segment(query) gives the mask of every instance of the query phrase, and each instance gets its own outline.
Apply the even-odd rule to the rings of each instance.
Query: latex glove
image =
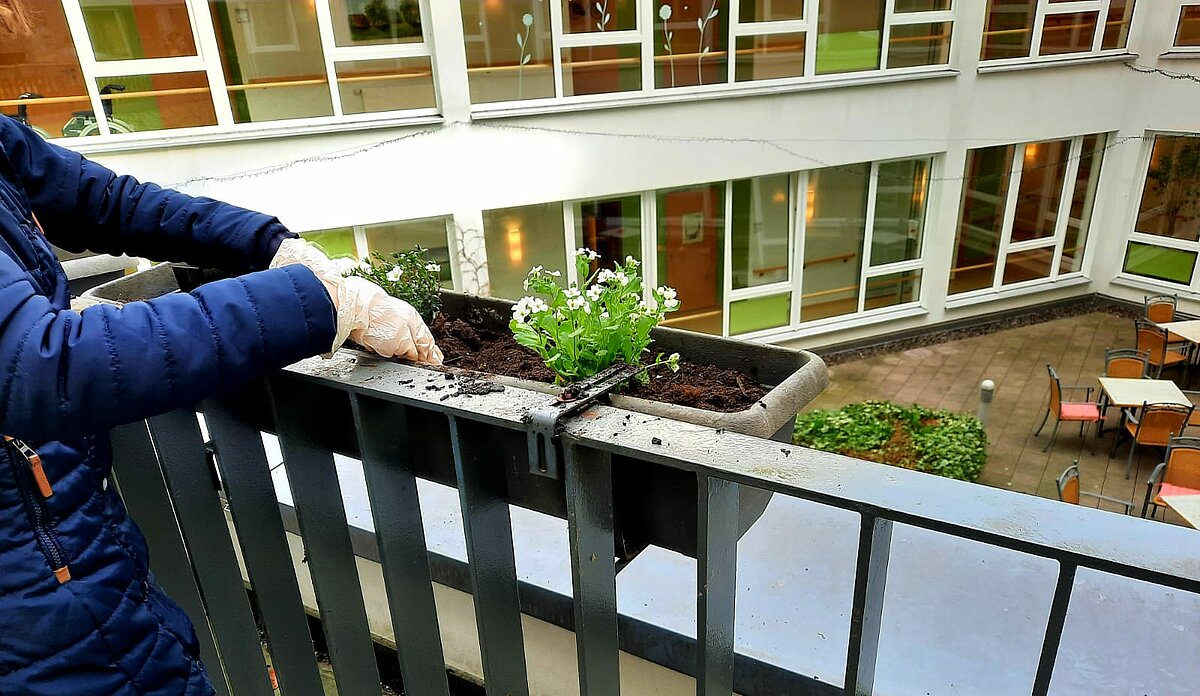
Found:
[[[271,268],[292,264],[300,264],[308,267],[327,289],[336,311],[337,325],[335,339],[328,357],[349,338],[385,357],[397,356],[421,362],[441,364],[443,355],[435,344],[431,333],[415,309],[407,303],[391,297],[375,284],[362,277],[343,277],[342,273],[354,266],[331,260],[319,249],[302,239],[288,239],[283,241],[271,263]]]

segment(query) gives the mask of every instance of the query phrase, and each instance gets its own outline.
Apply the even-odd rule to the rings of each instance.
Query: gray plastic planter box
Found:
[[[618,395],[612,396],[612,404],[638,413],[789,442],[797,413],[828,385],[828,372],[822,360],[811,352],[709,336],[661,327],[653,331],[653,351],[679,352],[691,360],[739,370],[772,389],[755,405],[741,412],[721,413]],[[631,559],[650,543],[694,557],[696,552],[697,480],[686,472],[613,457],[613,492],[618,558]],[[531,474],[525,433],[497,428],[489,437],[505,469],[510,503],[564,519],[567,513],[562,481]],[[411,430],[421,436],[423,451],[416,463],[418,476],[452,486],[456,481],[447,420],[443,414],[415,409],[409,412]],[[175,272],[168,266],[161,266],[94,288],[88,294],[102,301],[121,302],[148,298],[179,290]],[[319,438],[330,450],[358,458],[358,447],[348,401],[332,392],[319,419],[312,424]],[[499,328],[506,327],[512,303],[450,292],[443,292],[444,312]],[[742,489],[739,534],[744,532],[762,515],[772,495],[757,489]],[[246,417],[261,423],[263,431],[275,431],[261,386],[252,388],[245,393]],[[557,390],[552,385],[499,376],[488,376],[498,382],[549,394]],[[186,286],[189,275],[178,275]]]

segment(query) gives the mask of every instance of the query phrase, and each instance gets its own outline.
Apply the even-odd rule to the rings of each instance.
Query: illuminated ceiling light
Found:
[[[1039,147],[1037,143],[1031,143],[1026,145],[1025,150],[1025,158],[1026,162],[1033,162],[1037,159]]]
[[[786,203],[787,198],[786,193],[783,189],[778,189],[773,193],[772,201],[777,204],[781,204]]]
[[[520,229],[515,227],[507,230],[508,254],[510,261],[514,266],[522,263],[523,259],[523,246],[522,233]]]
[[[816,194],[815,187],[809,185],[806,195],[806,222],[812,222],[815,212],[815,200]]]

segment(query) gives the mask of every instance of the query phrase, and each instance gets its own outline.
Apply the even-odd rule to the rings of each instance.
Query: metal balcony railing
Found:
[[[500,392],[456,388],[440,374],[342,350],[332,361],[308,360],[268,378],[266,387],[201,405],[225,496],[217,492],[201,427],[191,410],[172,413],[114,431],[118,486],[150,541],[157,578],[198,624],[204,658],[220,692],[240,696],[272,693],[260,641],[224,512],[228,505],[282,690],[287,696],[323,694],[306,617],[263,445],[262,432],[278,434],[338,689],[348,695],[379,693],[379,676],[334,460],[334,452],[362,459],[405,690],[422,696],[449,693],[415,479],[430,475],[429,452],[447,451],[453,469],[440,474],[459,490],[474,608],[488,694],[528,694],[510,506],[514,471],[529,465],[507,454],[524,452],[527,415],[547,402],[544,394],[510,388]],[[731,433],[596,406],[567,422],[562,433],[563,480],[528,479],[561,492],[569,527],[574,619],[581,693],[594,696],[619,693],[613,471],[618,466],[664,467],[696,477],[697,631],[695,673],[699,695],[730,694],[735,687],[734,646],[735,590],[740,489],[751,487],[857,513],[860,527],[845,671],[845,694],[872,694],[893,525],[898,523],[1053,560],[1058,570],[1032,693],[1047,694],[1077,570],[1090,569],[1193,593],[1200,592],[1200,533]]]

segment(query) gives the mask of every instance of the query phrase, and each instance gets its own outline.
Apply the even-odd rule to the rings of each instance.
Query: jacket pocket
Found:
[[[52,516],[43,499],[53,494],[41,468],[40,458],[34,451],[22,442],[5,437],[3,442],[4,456],[10,468],[28,518],[38,545],[57,580],[61,583],[69,582],[71,576],[65,554],[60,543],[53,523]]]

